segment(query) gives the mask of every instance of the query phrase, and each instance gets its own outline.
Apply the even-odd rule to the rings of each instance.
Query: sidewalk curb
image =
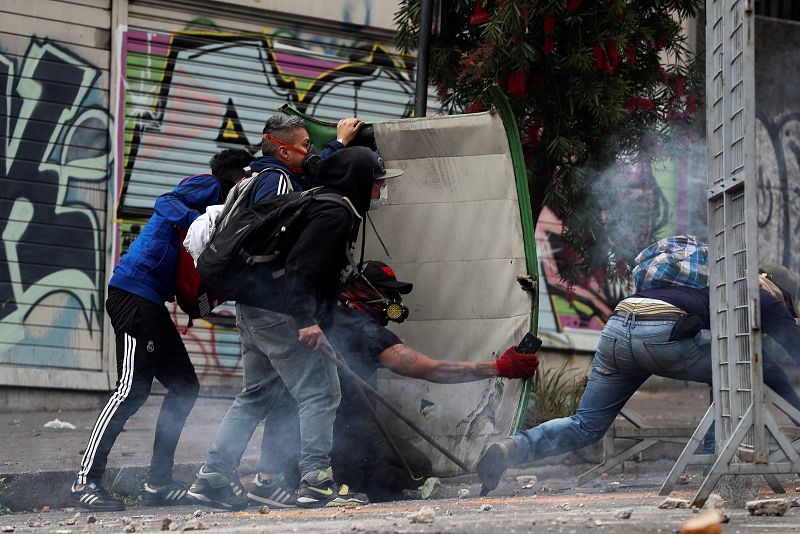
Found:
[[[12,512],[39,510],[46,505],[52,510],[75,506],[67,500],[70,485],[75,481],[76,472],[71,471],[51,471],[28,473],[0,474],[0,478],[4,478],[6,487],[13,493],[3,501]],[[119,468],[108,468],[102,482],[103,486],[110,492],[123,497],[139,499],[150,466],[128,466]],[[202,463],[175,464],[173,471],[175,479],[191,484]],[[258,458],[244,458],[238,472],[246,478],[256,471]]]

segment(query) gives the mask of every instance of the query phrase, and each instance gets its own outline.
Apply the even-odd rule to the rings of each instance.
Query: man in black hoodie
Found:
[[[241,340],[245,385],[221,423],[217,440],[188,495],[198,501],[226,509],[245,509],[247,501],[235,471],[247,442],[224,437],[249,435],[286,389],[299,406],[301,446],[299,469],[302,477],[296,505],[306,507],[337,506],[368,503],[365,496],[350,492],[346,485],[334,483],[330,462],[335,414],[341,395],[336,366],[318,350],[327,342],[322,329],[331,324],[339,292],[341,273],[348,263],[346,251],[352,244],[372,198],[379,198],[381,181],[376,181],[373,169],[375,154],[366,147],[353,147],[340,150],[322,161],[317,184],[322,187],[316,193],[333,193],[344,197],[344,202],[314,201],[295,224],[296,238],[285,259],[285,275],[252,292],[258,299],[238,301],[236,305],[237,324]],[[270,401],[261,406],[247,402],[249,394],[264,389],[275,392]]]

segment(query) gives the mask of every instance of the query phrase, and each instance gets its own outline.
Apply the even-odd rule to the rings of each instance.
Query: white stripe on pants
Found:
[[[126,399],[130,391],[133,379],[134,357],[136,346],[136,339],[124,333],[125,346],[121,377],[119,385],[101,412],[95,424],[82,460],[77,482],[79,484],[87,484],[86,477],[92,466],[97,448],[111,419],[119,407]]]

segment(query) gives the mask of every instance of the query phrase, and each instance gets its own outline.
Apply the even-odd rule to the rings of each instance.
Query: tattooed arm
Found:
[[[386,349],[378,355],[378,361],[393,372],[401,375],[439,383],[458,383],[476,381],[497,376],[497,367],[494,361],[478,362],[435,360],[403,344],[396,344]]]

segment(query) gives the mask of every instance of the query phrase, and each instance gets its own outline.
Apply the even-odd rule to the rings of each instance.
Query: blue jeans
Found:
[[[518,443],[517,464],[582,448],[600,440],[630,397],[652,374],[682,380],[711,384],[710,332],[702,329],[695,337],[674,341],[668,341],[675,321],[637,321],[635,317],[627,319],[612,317],[604,328],[593,360],[588,382],[575,415],[548,421],[529,430],[517,432],[512,438]]]
[[[627,319],[612,316],[601,333],[601,338],[594,356],[587,386],[581,399],[577,413],[570,417],[551,420],[527,430],[518,432],[512,437],[518,444],[517,464],[582,448],[600,440],[633,393],[653,374],[667,378],[712,384],[711,346],[710,330],[701,330],[695,337],[674,341],[668,341],[675,321],[637,321],[635,317]],[[764,382],[800,410],[800,398],[792,387],[784,370],[769,355],[764,354]],[[706,449],[713,443],[713,427],[706,440]]]
[[[210,470],[229,474],[237,467],[249,440],[258,424],[287,390],[298,406],[300,426],[300,455],[299,468],[302,476],[315,469],[329,468],[335,415],[341,396],[338,376],[335,364],[318,352],[304,346],[298,342],[298,330],[292,316],[242,304],[236,304],[236,312],[242,350],[244,387],[223,419],[206,463]]]

